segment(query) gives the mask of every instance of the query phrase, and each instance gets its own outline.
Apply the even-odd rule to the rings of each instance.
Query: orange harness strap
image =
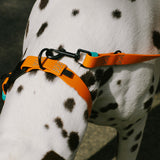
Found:
[[[28,72],[34,69],[42,70],[42,71],[51,73],[59,77],[60,78],[70,86],[74,88],[83,99],[87,102],[88,108],[88,114],[90,117],[92,106],[92,102],[91,95],[86,85],[85,84],[77,74],[76,74],[64,64],[61,62],[57,60],[54,60],[42,57],[41,61],[45,69],[43,71],[39,66],[38,61],[38,57],[30,56],[28,56],[25,60],[21,66],[21,70],[22,69],[25,67],[29,67],[29,69],[25,72]],[[64,71],[70,72],[72,75],[69,77],[63,74]]]
[[[112,53],[107,53],[103,54],[96,54],[99,56],[95,57],[91,56],[88,54],[86,54],[86,55],[83,62],[82,63],[83,66],[87,68],[92,68],[101,66],[112,65],[125,65],[139,63],[145,61],[151,60],[157,58],[159,58],[160,56],[160,54],[150,55],[131,54],[119,53],[116,54]]]

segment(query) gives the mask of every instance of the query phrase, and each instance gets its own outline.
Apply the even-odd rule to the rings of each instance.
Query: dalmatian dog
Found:
[[[155,54],[159,53],[160,47],[160,0],[74,0],[36,0],[28,21],[24,38],[23,54],[23,59],[31,55],[37,57],[43,48],[54,48],[69,51],[74,53],[80,48],[101,53],[108,53],[120,50],[126,53],[145,54]],[[39,71],[32,71],[19,77],[8,91],[5,103],[0,118],[0,160],[73,160],[75,156],[76,152],[86,130],[88,121],[87,110],[87,103],[76,91],[59,78],[52,74]],[[108,125],[116,128],[119,134],[119,140],[117,158],[119,160],[136,160],[137,155],[143,135],[146,119],[151,107],[159,79],[159,68],[160,63],[158,59],[136,64],[121,66],[106,66],[89,69],[82,67],[72,59],[68,57],[63,57],[60,61],[64,63],[78,75],[85,83],[89,89],[93,99],[92,113],[89,119],[90,122],[100,125]]]

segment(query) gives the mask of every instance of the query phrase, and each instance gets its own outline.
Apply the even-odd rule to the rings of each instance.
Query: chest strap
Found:
[[[57,60],[54,60],[44,57],[41,58],[41,62],[43,65],[44,69],[42,70],[39,65],[38,61],[38,57],[30,56],[28,56],[24,61],[20,67],[21,71],[22,70],[26,68],[28,69],[24,72],[29,72],[33,70],[41,70],[45,72],[51,73],[59,77],[60,78],[66,83],[77,91],[80,96],[87,102],[88,108],[88,114],[90,117],[92,104],[91,95],[86,85],[85,84],[77,74],[76,74],[64,64],[61,62]],[[7,83],[9,79],[9,77],[7,77],[4,81],[2,85],[2,91],[3,89],[2,96],[5,99],[6,92],[4,88]]]

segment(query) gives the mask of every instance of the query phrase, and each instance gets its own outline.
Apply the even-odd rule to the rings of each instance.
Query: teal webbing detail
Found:
[[[98,57],[98,53],[96,52],[90,52],[92,57]]]

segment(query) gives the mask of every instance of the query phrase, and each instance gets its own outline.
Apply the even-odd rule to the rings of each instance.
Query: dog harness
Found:
[[[64,56],[67,56],[75,59],[75,61],[79,63],[82,66],[86,68],[93,68],[101,66],[118,65],[126,65],[138,63],[150,60],[155,58],[159,58],[160,56],[159,54],[151,55],[129,54],[121,53],[121,51],[117,51],[113,53],[98,54],[97,52],[92,52],[81,49],[78,50],[76,54],[70,52],[66,52],[63,48],[63,50],[59,50],[44,48],[40,53],[38,57],[33,56],[29,56],[25,59],[23,61],[19,62],[15,69],[10,73],[6,75],[2,76],[3,83],[2,84],[2,97],[3,101],[5,101],[7,90],[9,89],[10,85],[12,85],[16,79],[25,73],[35,70],[40,70],[49,73],[53,74],[60,78],[67,84],[76,90],[81,97],[87,102],[88,110],[88,115],[90,116],[92,108],[92,104],[91,95],[88,88],[78,75],[75,73],[63,63],[58,60]],[[46,53],[46,57],[41,57],[44,52]],[[54,56],[53,53],[57,53]]]

